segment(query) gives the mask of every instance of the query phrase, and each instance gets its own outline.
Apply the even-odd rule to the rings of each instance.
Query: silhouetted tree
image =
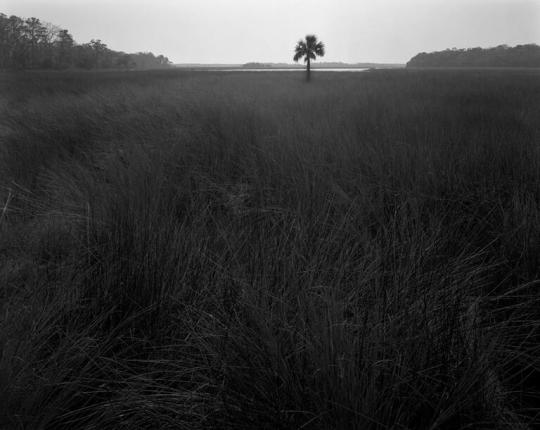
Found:
[[[436,52],[428,53],[420,53],[415,56],[407,63],[407,67],[505,67],[540,67],[540,46],[533,44],[510,46],[504,45],[500,45],[496,47],[484,49],[480,48],[458,49],[454,48]]]
[[[132,58],[130,54],[124,53],[119,53],[119,55],[116,60],[116,65],[122,68],[127,69],[133,68],[136,65]]]
[[[74,46],[73,55],[73,63],[75,67],[80,68],[87,69],[91,69],[94,65],[94,60],[95,58],[94,53],[89,43]]]
[[[26,47],[24,33],[25,22],[20,18],[13,15],[8,18],[3,14],[2,18],[5,35],[5,48],[3,52],[4,57],[2,63],[5,63],[5,68],[26,68]]]
[[[6,68],[10,66],[11,43],[10,22],[8,17],[4,14],[0,12],[0,68]]]
[[[46,22],[42,22],[42,35],[41,42],[39,45],[39,62],[37,67],[41,68],[48,69],[55,67],[55,63],[56,51],[55,42],[58,38],[61,29],[57,26],[53,24]]]
[[[67,30],[42,21],[36,18],[23,19],[16,16],[10,16],[0,13],[0,69],[55,68],[59,69],[73,67],[91,69],[120,67],[125,68],[162,68],[169,67],[171,63],[168,58],[162,55],[156,56],[151,53],[128,54],[109,49],[105,43],[98,39],[93,39],[88,43],[78,45]]]
[[[303,57],[306,64],[306,80],[310,82],[311,63],[310,65],[312,59],[315,60],[317,56],[321,57],[325,55],[325,47],[323,42],[318,42],[316,35],[307,35],[304,40],[299,40],[295,48],[295,54],[293,59],[296,62]]]
[[[92,50],[94,59],[93,60],[93,68],[102,68],[106,67],[108,48],[106,44],[99,39],[92,39],[89,44],[89,45]]]
[[[156,57],[153,53],[149,52],[140,52],[133,54],[131,54],[131,58],[137,69],[148,69],[169,67],[171,63],[168,58],[161,55]]]
[[[56,39],[54,43],[55,53],[55,57],[54,61],[55,67],[60,68],[64,68],[69,67],[72,63],[74,48],[75,44],[72,35],[66,29],[62,29],[58,34]]]
[[[158,55],[156,58],[156,60],[160,66],[166,66],[172,63],[171,62],[167,57],[166,57],[162,55]]]

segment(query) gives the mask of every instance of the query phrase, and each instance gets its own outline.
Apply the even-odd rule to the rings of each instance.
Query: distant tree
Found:
[[[55,37],[57,28],[51,24],[47,23],[42,23],[38,18],[31,18],[24,20],[16,16],[10,16],[9,18],[4,14],[0,14],[0,68],[4,69],[9,68],[45,68],[51,66],[52,41]]]
[[[171,61],[166,57],[162,55],[158,55],[156,58],[157,61],[160,66],[167,66],[171,64]]]
[[[72,63],[75,43],[73,38],[71,34],[65,29],[60,30],[54,43],[55,55],[54,63],[56,68],[65,68],[69,67]]]
[[[295,48],[295,54],[293,58],[295,62],[304,57],[304,61],[306,64],[306,79],[309,83],[311,76],[311,60],[315,60],[317,56],[321,57],[325,55],[325,47],[323,42],[318,42],[316,35],[307,35],[304,40],[299,40]]]
[[[107,56],[108,52],[108,46],[99,39],[92,39],[89,44],[90,47],[93,53],[93,63],[92,67],[97,68],[102,68],[106,67]]]
[[[162,55],[156,56],[150,52],[137,52],[139,53],[131,54],[131,58],[135,64],[136,69],[145,69],[164,68],[169,67],[171,63],[168,58]]]
[[[95,55],[92,48],[89,43],[79,45],[75,46],[73,53],[73,63],[77,68],[90,69],[95,67]]]
[[[43,34],[39,50],[39,68],[49,69],[55,66],[55,43],[61,30],[58,26],[47,22],[42,22],[43,30]]]
[[[253,62],[249,62],[242,65],[243,68],[271,68],[272,66],[272,65],[268,63]]]
[[[512,47],[505,45],[484,49],[480,48],[458,49],[447,50],[429,53],[421,53],[415,56],[407,63],[407,67],[536,67],[540,67],[540,46],[533,44],[519,45]]]
[[[132,58],[130,54],[124,53],[120,53],[116,60],[116,66],[126,69],[129,69],[135,67],[135,63]]]
[[[43,63],[46,59],[51,40],[49,29],[38,19],[34,17],[24,20],[23,38],[27,46],[26,52],[27,56],[25,63],[27,67],[34,68],[42,67]]]
[[[25,19],[15,16],[8,16],[0,12],[0,69],[56,68],[60,69],[73,67],[89,69],[94,68],[142,68],[146,69],[170,67],[171,63],[168,58],[162,55],[156,56],[151,52],[130,54],[109,49],[105,43],[98,39],[92,39],[89,43],[77,44],[70,33],[66,30],[33,17]]]
[[[27,46],[24,34],[25,28],[24,20],[16,16],[12,15],[7,20],[5,24],[6,26],[7,51],[6,53],[7,67],[21,69],[27,67]]]
[[[10,67],[10,59],[11,47],[10,42],[9,21],[8,17],[4,14],[0,12],[0,69],[2,69]]]

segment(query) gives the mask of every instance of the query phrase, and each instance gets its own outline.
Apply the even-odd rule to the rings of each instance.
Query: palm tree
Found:
[[[316,35],[307,35],[304,40],[299,40],[295,48],[294,62],[298,62],[299,58],[305,57],[303,62],[306,62],[306,77],[307,81],[310,81],[310,72],[311,67],[310,65],[311,59],[315,60],[317,56],[323,57],[325,53],[325,47],[323,42],[318,42]]]

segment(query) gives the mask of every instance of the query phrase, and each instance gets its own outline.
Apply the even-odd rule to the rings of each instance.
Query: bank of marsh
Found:
[[[0,222],[1,361],[0,410],[4,426],[34,428],[406,428],[515,427],[531,420],[538,391],[538,289],[540,244],[540,74],[535,71],[427,71],[395,70],[350,74],[315,74],[309,85],[296,73],[143,72],[71,73],[22,73],[2,76],[0,208],[7,208]]]

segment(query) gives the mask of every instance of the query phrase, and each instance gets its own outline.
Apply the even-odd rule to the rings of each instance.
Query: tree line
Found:
[[[13,15],[9,17],[0,12],[0,69],[66,69],[70,68],[91,69],[106,69],[110,68],[137,69],[159,68],[168,67],[171,63],[167,57],[149,52],[128,53],[112,50],[99,39],[92,39],[89,43],[77,44],[68,30],[49,23],[43,22],[34,17],[26,19]]]
[[[454,48],[430,53],[422,53],[418,54],[407,63],[407,67],[540,67],[540,46],[533,44],[526,44],[513,47],[505,45],[500,45],[496,47],[484,49],[479,47],[466,49],[458,49]]]

